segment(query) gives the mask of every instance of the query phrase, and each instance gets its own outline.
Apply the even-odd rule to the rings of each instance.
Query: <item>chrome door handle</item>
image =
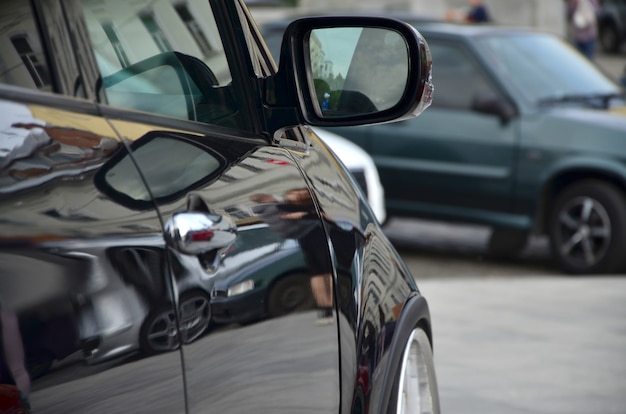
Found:
[[[184,254],[193,255],[198,255],[230,246],[236,238],[237,234],[237,228],[233,220],[229,217],[216,214],[200,212],[180,212],[174,214],[165,224],[165,236],[167,244],[172,248]]]

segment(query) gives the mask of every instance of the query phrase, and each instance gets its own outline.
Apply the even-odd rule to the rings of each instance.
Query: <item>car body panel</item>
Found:
[[[332,132],[327,129],[317,128],[313,128],[314,132],[325,141],[337,156],[346,166],[355,178],[357,182],[365,194],[370,206],[379,222],[384,223],[387,217],[384,194],[384,189],[380,181],[379,173],[373,160],[368,153],[359,146]]]
[[[17,156],[3,169],[2,234],[2,310],[15,312],[21,321],[27,363],[37,390],[31,400],[34,409],[82,411],[98,402],[105,411],[169,409],[173,412],[184,412],[182,369],[175,354],[162,354],[153,361],[136,361],[130,364],[90,367],[80,362],[98,347],[103,338],[115,342],[139,323],[144,305],[136,286],[113,270],[104,253],[109,246],[126,245],[134,239],[144,239],[149,232],[160,234],[160,225],[156,211],[150,209],[138,215],[95,190],[91,181],[101,165],[124,146],[110,126],[101,118],[80,112],[3,101],[4,119],[9,123],[3,130],[2,141],[22,133],[24,143],[36,136],[39,142]],[[150,375],[155,380],[138,391],[132,400],[119,391],[121,386],[139,383],[142,375]],[[155,283],[166,283],[166,273],[150,275]],[[147,403],[137,396],[144,394],[158,396]],[[137,173],[135,181],[133,185],[144,186]],[[169,371],[167,377],[158,373],[164,367]],[[44,337],[33,335],[38,330]]]

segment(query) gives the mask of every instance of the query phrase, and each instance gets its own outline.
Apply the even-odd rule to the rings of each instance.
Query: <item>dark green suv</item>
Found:
[[[490,246],[494,253],[509,254],[520,250],[531,233],[548,234],[555,259],[565,271],[575,273],[621,272],[626,269],[626,256],[623,251],[626,241],[626,108],[623,89],[563,40],[554,35],[523,29],[418,22],[414,24],[429,42],[433,61],[434,98],[432,107],[421,118],[390,125],[378,125],[360,128],[341,128],[335,131],[363,147],[372,155],[379,170],[385,191],[388,214],[420,217],[485,224],[494,228]]]

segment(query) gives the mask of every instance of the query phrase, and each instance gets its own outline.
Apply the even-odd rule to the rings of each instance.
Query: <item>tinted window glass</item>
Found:
[[[108,1],[82,0],[91,41],[102,79],[106,98],[111,105],[169,116],[237,128],[239,124],[236,105],[230,89],[232,78],[214,17],[208,4],[203,2],[179,2],[173,5],[169,2],[137,1],[124,8],[115,7],[114,2],[107,6]]]
[[[37,25],[29,2],[18,0],[3,1],[0,5],[0,83],[42,90],[51,90],[51,81],[42,43],[37,29]]]
[[[494,71],[498,72],[506,79],[517,94],[533,102],[545,99],[556,99],[569,96],[580,95],[605,94],[616,94],[620,92],[617,86],[596,68],[593,63],[557,37],[547,35],[530,33],[505,36],[485,37],[479,40],[480,51]]]
[[[489,94],[493,95],[495,92],[483,73],[468,53],[453,45],[431,41],[430,46],[433,64],[433,80],[436,86],[433,96],[433,106],[462,109],[469,109],[474,98],[480,95]]]

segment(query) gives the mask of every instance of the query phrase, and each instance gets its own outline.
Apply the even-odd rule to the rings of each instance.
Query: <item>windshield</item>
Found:
[[[541,33],[517,33],[505,36],[499,35],[480,38],[477,42],[481,54],[485,57],[492,68],[515,89],[515,93],[534,103],[550,100],[566,100],[573,97],[598,96],[609,96],[621,94],[619,87],[566,42],[555,36]]]

